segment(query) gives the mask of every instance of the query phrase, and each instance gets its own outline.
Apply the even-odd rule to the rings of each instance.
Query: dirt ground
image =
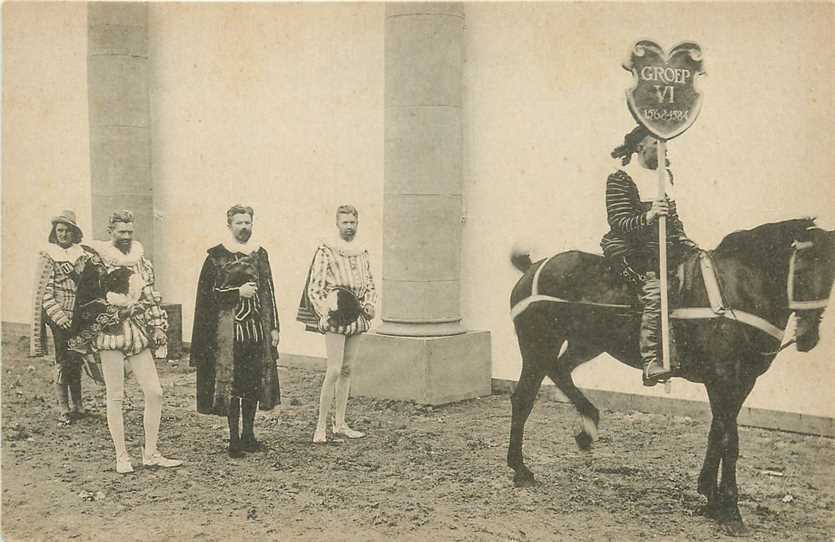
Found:
[[[4,541],[55,540],[468,540],[709,540],[726,538],[713,522],[695,513],[703,501],[694,488],[705,446],[707,427],[702,421],[629,412],[602,412],[601,438],[589,453],[577,450],[573,438],[576,416],[567,404],[539,401],[527,425],[525,457],[541,483],[533,488],[515,489],[505,461],[510,419],[510,398],[499,395],[433,409],[406,403],[351,398],[348,415],[354,426],[370,434],[366,439],[317,445],[311,443],[322,372],[298,368],[280,368],[283,404],[271,413],[259,413],[255,428],[269,449],[233,461],[225,455],[226,419],[195,414],[194,377],[186,362],[158,364],[164,391],[161,450],[187,463],[179,469],[157,470],[138,468],[132,476],[117,475],[104,411],[104,390],[83,377],[88,417],[69,427],[58,427],[52,399],[50,361],[25,357],[25,339],[4,334],[2,368],[2,537]],[[835,442],[826,438],[742,428],[739,470],[740,506],[754,540],[831,540],[835,531]],[[132,377],[128,381],[126,427],[134,463],[141,462],[142,394]]]

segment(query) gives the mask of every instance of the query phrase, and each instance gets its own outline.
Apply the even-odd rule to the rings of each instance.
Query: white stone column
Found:
[[[462,77],[465,15],[463,5],[451,3],[391,3],[386,5],[385,38],[385,77],[384,228],[381,327],[363,337],[359,363],[353,381],[353,394],[436,405],[491,394],[491,352],[489,331],[467,331],[461,322],[460,295],[463,193],[462,170],[463,158]]]
[[[136,237],[144,245],[147,254],[153,256],[153,197],[151,173],[148,46],[148,6],[144,3],[123,3],[95,2],[88,5],[88,92],[93,230],[95,239],[106,238],[105,230],[108,217],[113,210],[126,208],[132,210],[136,217]]]
[[[462,81],[464,12],[461,3],[391,3],[386,5],[385,52],[384,252],[382,286],[383,297],[381,334],[405,336],[439,336],[465,333],[461,321],[460,292],[462,221]]]

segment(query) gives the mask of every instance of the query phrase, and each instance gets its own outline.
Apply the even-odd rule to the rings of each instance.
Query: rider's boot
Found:
[[[667,379],[671,376],[672,371],[664,368],[658,357],[658,331],[661,314],[660,282],[655,273],[649,272],[646,276],[646,280],[642,283],[641,299],[643,307],[640,330],[640,351],[643,363],[643,385],[648,386],[653,386],[659,382]]]

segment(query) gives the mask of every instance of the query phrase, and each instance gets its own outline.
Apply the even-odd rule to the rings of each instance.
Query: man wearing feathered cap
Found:
[[[47,353],[46,326],[51,329],[55,347],[55,376],[54,389],[59,412],[59,423],[67,425],[84,413],[81,392],[81,373],[82,361],[78,354],[68,349],[68,345],[76,303],[78,279],[93,254],[89,247],[81,244],[83,235],[72,210],[66,210],[51,219],[51,228],[46,247],[38,253],[37,276],[34,292],[32,327],[30,335],[30,356],[42,356]]]
[[[167,315],[161,306],[161,296],[155,288],[155,275],[152,263],[145,257],[142,245],[134,239],[134,214],[128,210],[118,210],[111,214],[107,230],[111,240],[92,243],[98,257],[98,273],[84,273],[79,290],[84,292],[84,304],[90,298],[105,306],[105,312],[89,321],[89,327],[79,331],[79,336],[89,338],[92,348],[101,357],[101,368],[106,385],[106,401],[107,420],[116,454],[116,471],[121,474],[133,473],[133,466],[126,446],[122,404],[124,393],[125,368],[129,365],[143,392],[145,403],[143,421],[145,437],[142,461],[146,467],[177,467],[183,462],[165,457],[157,449],[162,405],[162,391],[151,349],[164,349],[166,343]]]
[[[336,400],[333,433],[352,438],[361,438],[365,434],[349,427],[345,419],[350,386],[351,366],[357,356],[358,336],[368,330],[375,313],[376,291],[370,265],[368,253],[355,238],[358,226],[358,210],[350,205],[341,205],[336,211],[336,225],[339,234],[336,238],[322,241],[315,252],[301,300],[297,319],[305,324],[307,330],[324,334],[327,356],[327,367],[321,390],[318,419],[313,438],[314,444],[327,442],[326,426],[328,413],[335,395]]]
[[[673,184],[672,172],[666,168],[665,196],[643,200],[642,195],[656,195],[658,190],[658,142],[644,126],[638,126],[625,136],[624,143],[613,150],[612,157],[621,160],[621,167],[608,176],[606,188],[606,208],[610,231],[602,238],[601,245],[604,255],[614,269],[629,283],[639,289],[642,306],[642,316],[640,332],[640,350],[644,366],[643,385],[651,386],[671,376],[658,360],[658,330],[661,313],[661,300],[659,268],[658,218],[666,215],[666,238],[669,264],[672,269],[689,253],[697,249],[697,245],[687,237],[678,215],[672,190]],[[638,165],[632,164],[632,154],[638,154]]]

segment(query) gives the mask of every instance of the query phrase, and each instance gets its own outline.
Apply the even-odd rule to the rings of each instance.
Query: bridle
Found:
[[[801,317],[800,313],[803,312],[805,318],[814,317],[820,320],[822,317],[822,310],[827,308],[829,297],[802,301],[795,300],[796,266],[798,253],[803,250],[807,250],[814,247],[813,241],[795,241],[792,243],[793,251],[790,257],[787,282],[787,308],[798,313],[797,318]],[[787,343],[782,344],[778,350],[771,352],[765,352],[764,355],[769,355],[776,354],[795,343],[806,333],[812,328],[810,326],[804,333],[798,334],[795,326],[794,335]],[[811,314],[812,310],[818,314]]]
[[[787,285],[787,291],[788,309],[798,311],[825,309],[828,303],[828,298],[824,298],[806,301],[799,301],[795,300],[794,295],[797,256],[800,251],[812,248],[815,244],[810,241],[795,241],[792,245],[794,249],[790,258]]]

